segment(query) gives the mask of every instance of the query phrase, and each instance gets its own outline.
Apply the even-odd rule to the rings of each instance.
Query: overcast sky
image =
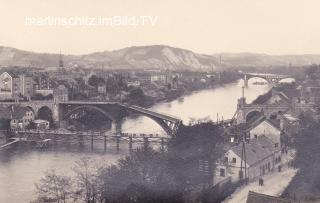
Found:
[[[130,46],[150,45],[157,44],[168,45],[192,50],[196,52],[209,54],[223,52],[254,52],[272,54],[320,54],[320,0],[314,0],[17,0],[16,0],[0,0],[0,45],[40,52],[57,52],[61,49],[63,54],[81,54],[99,51],[119,49]],[[127,25],[113,26],[42,26],[26,25],[26,17],[44,18],[48,16],[70,18],[76,16],[82,17],[143,16],[150,16],[155,18],[155,24],[131,26]]]

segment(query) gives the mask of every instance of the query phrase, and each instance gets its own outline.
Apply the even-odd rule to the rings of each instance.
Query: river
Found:
[[[43,176],[44,172],[50,169],[56,169],[57,173],[72,174],[72,168],[77,160],[84,156],[88,156],[97,160],[102,160],[107,163],[113,163],[120,157],[128,153],[124,146],[119,153],[116,153],[115,146],[108,146],[108,152],[103,153],[103,143],[96,143],[93,152],[88,145],[82,148],[77,147],[73,145],[62,145],[55,149],[45,150],[41,150],[28,147],[22,147],[17,146],[7,150],[0,151],[0,202],[13,202],[11,203],[29,202],[34,199],[34,184]],[[172,115],[181,118],[186,125],[192,120],[205,119],[217,120],[217,115],[221,118],[227,119],[232,117],[236,109],[237,99],[241,97],[241,92],[242,80],[237,83],[229,84],[212,89],[195,92],[173,101],[166,103],[165,102],[154,105],[151,109],[160,112]],[[145,117],[139,117],[135,118],[128,118],[122,123],[122,132],[143,133],[155,133],[164,134],[163,130],[153,121]],[[268,91],[270,87],[266,85],[250,85],[245,90],[245,96],[248,102],[250,102],[260,95]]]

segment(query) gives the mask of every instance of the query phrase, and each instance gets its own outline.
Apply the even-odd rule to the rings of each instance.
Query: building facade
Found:
[[[19,75],[12,73],[4,72],[0,74],[0,99],[3,100],[14,100],[25,97],[30,98],[34,93],[34,85],[33,78],[29,76],[23,74]]]
[[[30,123],[34,121],[35,117],[35,116],[32,110],[27,107],[16,106],[12,106],[11,119],[10,124],[10,128],[14,130],[23,129],[25,129]]]

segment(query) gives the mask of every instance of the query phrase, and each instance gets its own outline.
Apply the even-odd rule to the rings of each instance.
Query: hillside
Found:
[[[263,54],[245,53],[239,53],[233,54],[229,53],[225,53],[209,55],[195,53],[189,50],[159,45],[151,46],[135,46],[112,51],[99,52],[83,55],[64,55],[63,59],[67,67],[77,65],[87,68],[122,69],[156,69],[154,68],[181,70],[217,70],[228,67],[252,67],[265,68],[279,66],[287,66],[290,64],[293,66],[301,66],[313,64],[320,64],[320,55],[282,55],[276,56]],[[59,55],[57,54],[38,53],[20,50],[13,48],[0,46],[0,66],[50,67],[58,65]],[[222,60],[222,65],[220,65],[220,55]]]

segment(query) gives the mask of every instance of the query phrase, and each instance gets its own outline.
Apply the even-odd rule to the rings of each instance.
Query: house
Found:
[[[11,116],[10,127],[12,129],[25,129],[30,123],[34,121],[35,117],[34,113],[33,112],[30,108],[26,107],[16,106],[12,106]]]
[[[230,148],[218,162],[216,169],[214,173],[214,185],[228,178],[231,178],[231,182],[237,182],[245,178],[249,180],[253,180],[268,173],[278,167],[281,162],[281,148],[268,138],[263,135],[253,139],[246,143],[239,143],[232,146]]]
[[[106,94],[106,85],[99,85],[97,89],[98,93],[101,94]]]
[[[58,87],[53,90],[53,95],[55,100],[58,101],[68,101],[69,97],[68,89],[63,85],[59,85]]]
[[[280,146],[281,135],[282,131],[281,130],[279,125],[278,127],[275,123],[277,122],[264,118],[260,119],[259,119],[255,122],[251,123],[247,129],[247,135],[248,135],[250,140],[258,137],[263,135],[270,139],[271,140],[276,144]]]
[[[240,136],[245,136],[248,141],[256,138],[263,135],[270,139],[271,140],[276,144],[280,146],[281,146],[281,136],[283,132],[280,128],[280,120],[276,119],[268,119],[264,116],[263,115],[259,115],[259,117],[255,117],[254,119],[250,120],[250,122],[238,124],[238,125],[230,130],[230,134],[236,139]]]
[[[17,99],[24,97],[30,98],[33,95],[34,91],[34,85],[33,78],[24,74],[19,75],[15,73],[8,72],[4,72],[0,74],[0,100]]]

